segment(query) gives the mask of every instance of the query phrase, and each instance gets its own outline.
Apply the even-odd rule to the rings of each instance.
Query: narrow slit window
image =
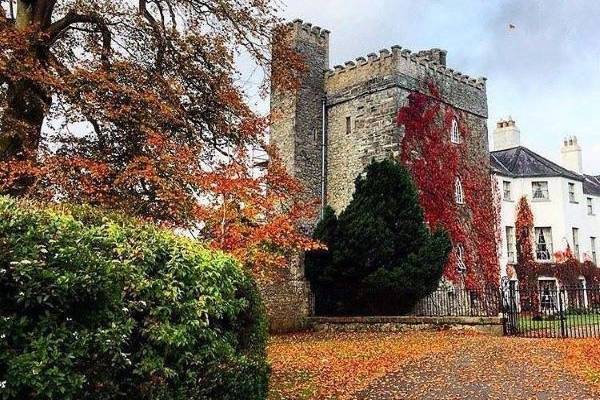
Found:
[[[464,192],[462,184],[459,178],[457,178],[455,182],[455,202],[458,204],[464,204],[465,200],[464,199]]]
[[[457,144],[461,143],[460,142],[460,134],[458,124],[458,122],[456,118],[452,118],[451,131],[451,142]]]
[[[466,273],[467,269],[464,258],[464,248],[462,244],[458,244],[455,249],[456,253],[457,267],[458,272],[462,273]]]
[[[352,130],[352,124],[351,117],[347,116],[349,117],[346,117],[346,134],[350,134]]]

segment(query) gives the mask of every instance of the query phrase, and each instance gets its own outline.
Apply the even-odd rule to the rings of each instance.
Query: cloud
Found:
[[[566,134],[577,135],[584,146],[585,169],[600,175],[600,114],[596,111],[600,100],[600,46],[597,42],[600,35],[600,2],[581,0],[557,1],[527,0],[503,0],[477,2],[462,0],[417,1],[411,0],[289,0],[281,15],[289,19],[300,18],[331,30],[330,56],[332,65],[396,44],[414,51],[427,48],[438,47],[448,50],[448,65],[471,76],[488,76],[489,129],[493,129],[498,118],[512,114],[521,128],[524,143],[543,155],[557,160],[562,139]],[[509,24],[516,27],[509,30]]]

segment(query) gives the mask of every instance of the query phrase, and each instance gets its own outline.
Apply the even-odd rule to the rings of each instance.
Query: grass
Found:
[[[530,316],[518,316],[518,322],[519,330],[522,332],[534,331],[538,330],[559,331],[561,328],[561,322],[559,318],[555,319],[535,320]],[[564,323],[565,327],[573,327],[596,326],[599,332],[600,330],[600,314],[569,314],[565,316]]]

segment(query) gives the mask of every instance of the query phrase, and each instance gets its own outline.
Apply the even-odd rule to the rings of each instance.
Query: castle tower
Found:
[[[583,174],[582,150],[581,146],[578,144],[578,140],[576,136],[571,136],[564,139],[561,149],[562,165],[566,168],[570,170],[579,174]]]
[[[275,121],[271,127],[271,142],[277,146],[290,174],[299,180],[304,185],[309,197],[322,198],[324,190],[324,135],[323,124],[325,92],[325,72],[328,68],[329,60],[329,31],[297,19],[289,24],[288,39],[292,48],[298,52],[304,59],[306,70],[301,80],[299,89],[294,93],[281,93],[275,89],[271,96],[271,112]]]
[[[329,32],[298,19],[288,25],[287,39],[291,48],[302,56],[306,70],[300,80],[300,86],[295,92],[279,91],[276,87],[272,87],[271,100],[271,113],[273,120],[270,133],[271,143],[277,147],[289,173],[303,184],[308,199],[325,199],[325,172],[323,168],[325,160],[325,136],[324,129],[325,97],[325,72],[328,68]],[[261,289],[269,318],[271,330],[277,332],[292,331],[302,328],[312,313],[311,292],[304,275],[303,255],[299,254],[295,257],[291,257],[288,268],[282,269],[282,279],[271,284],[263,285]],[[307,221],[309,229],[316,221]]]
[[[501,120],[497,122],[497,126],[493,133],[494,151],[504,150],[520,146],[520,131],[516,125],[515,121],[510,116],[507,120]]]

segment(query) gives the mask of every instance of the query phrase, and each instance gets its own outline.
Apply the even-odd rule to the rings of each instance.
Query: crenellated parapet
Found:
[[[308,39],[315,41],[317,43],[323,44],[328,42],[329,38],[330,31],[328,30],[304,21],[300,19],[295,19],[295,20],[287,24],[292,30],[296,35],[301,35],[305,40]]]
[[[387,65],[391,67],[397,67],[399,72],[406,71],[416,72],[418,75],[431,74],[435,74],[475,88],[482,91],[486,90],[486,77],[472,77],[450,68],[445,65],[446,59],[446,50],[434,49],[422,51],[415,53],[408,49],[403,49],[401,46],[395,45],[388,49],[383,49],[376,53],[371,53],[364,57],[359,57],[354,60],[347,61],[342,65],[336,65],[333,69],[326,72],[328,78],[332,77],[362,68],[371,69],[375,66]]]

